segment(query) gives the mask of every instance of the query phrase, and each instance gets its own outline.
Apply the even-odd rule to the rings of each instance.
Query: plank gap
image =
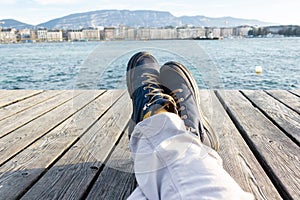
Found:
[[[215,91],[215,93],[220,102],[226,111],[228,115],[238,130],[255,157],[260,164],[267,175],[277,190],[280,195],[283,199],[293,199],[290,194],[286,191],[284,187],[282,186],[280,181],[272,171],[270,167],[267,162],[260,153],[255,147],[255,145],[248,136],[246,132],[238,120],[234,115],[228,106],[227,106],[225,101],[219,93],[219,91]]]
[[[7,163],[8,161],[12,159],[16,156],[22,152],[27,148],[32,145],[46,135],[56,128],[64,122],[69,119],[77,113],[86,107],[86,106],[106,92],[106,91],[98,95],[94,98],[88,102],[83,106],[68,116],[58,123],[56,124],[50,129],[43,134],[36,138],[27,145],[25,146],[20,150],[1,163],[0,162],[0,167]],[[80,94],[76,96],[76,97],[80,95],[81,93]],[[58,105],[56,108],[59,107]],[[1,136],[0,140],[2,138]],[[71,99],[73,99],[72,97]]]
[[[296,109],[289,105],[279,98],[272,94],[266,90],[264,90],[266,93],[278,101],[286,106],[290,109],[294,111],[300,115],[300,114],[299,110]],[[295,96],[299,97],[299,96],[293,93],[288,91],[288,93],[290,93]]]
[[[87,189],[83,194],[82,199],[86,199],[87,198],[89,194],[99,177],[102,171],[104,170],[105,166],[111,157],[114,151],[116,150],[117,146],[120,142],[125,133],[127,128],[128,128],[129,122],[128,120],[128,122],[117,140],[115,143],[113,147],[104,161],[101,166],[98,170],[95,176],[94,176]]]
[[[292,135],[284,129],[281,125],[277,123],[275,119],[274,119],[265,111],[261,108],[253,101],[242,91],[239,92],[256,108],[268,119],[278,128],[289,138],[296,144],[299,146],[300,146],[300,142]],[[265,90],[264,92],[266,92],[268,94]],[[275,99],[278,101],[276,98]],[[286,106],[285,103],[284,105]],[[281,101],[280,103],[282,103]]]
[[[33,181],[32,182],[20,196],[19,198],[21,198],[26,195],[26,194],[34,185],[38,183],[38,182],[50,169],[50,168],[54,167],[57,162],[65,156],[80,140],[96,123],[100,121],[102,117],[106,115],[109,110],[113,108],[113,107],[125,94],[125,92],[122,94],[102,113],[101,113],[99,117],[83,131],[81,135],[80,135],[66,148],[64,150],[56,159],[54,159],[52,163],[50,163],[48,167]],[[87,106],[92,102],[104,95],[106,92],[107,94],[107,90],[97,96],[92,100],[85,105],[82,109],[78,110],[78,112],[86,107]],[[106,158],[104,163],[102,163],[100,167],[97,169],[100,172],[96,172],[100,174],[103,169],[104,169],[106,161],[106,159],[108,160],[109,158]],[[72,116],[76,114],[77,112],[75,112]],[[111,151],[109,154],[110,157],[111,153]],[[118,137],[118,141],[120,140]],[[85,190],[84,195],[86,192]],[[112,151],[113,152],[114,148]],[[87,193],[86,196],[88,195]]]
[[[295,91],[297,90],[288,90],[288,92],[300,98],[300,90]]]
[[[27,120],[23,123],[22,121],[22,124],[19,124],[14,127],[6,132],[0,136],[0,139],[19,129],[24,126],[25,126],[30,123],[48,113],[49,113],[55,109],[63,105],[68,102],[69,102],[76,97],[82,94],[80,93],[78,93],[78,94],[72,97],[73,98],[68,98],[65,100],[56,105],[51,108],[44,111],[43,111],[34,117],[28,120],[27,122]]]
[[[31,184],[21,193],[18,195],[17,199],[19,199],[23,197],[30,189],[32,187],[47,173],[49,169],[55,165],[58,161],[59,160],[75,145],[85,133],[87,133],[95,123],[101,119],[107,112],[123,95],[121,95],[111,106],[107,108],[107,110],[102,113],[87,129],[83,131],[83,133],[68,146],[57,158],[53,160],[53,162],[49,164],[49,166],[45,168],[43,172],[33,180]],[[99,98],[105,93],[108,91],[105,91],[99,95],[94,99],[90,102],[85,105],[82,109],[92,102],[93,101]],[[105,166],[101,166],[102,170],[104,167]],[[75,112],[74,114],[76,114]],[[50,130],[49,132],[51,132]],[[41,137],[43,137],[42,135]]]
[[[45,91],[43,90],[41,91],[37,91],[37,92],[21,98],[17,99],[5,104],[0,106],[0,108],[4,108],[11,105],[24,100],[32,97],[42,93]]]

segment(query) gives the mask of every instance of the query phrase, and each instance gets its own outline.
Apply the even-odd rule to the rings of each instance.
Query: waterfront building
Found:
[[[44,28],[41,28],[36,31],[37,39],[38,41],[42,42],[47,41],[47,34],[48,30]]]
[[[19,30],[18,33],[21,39],[22,40],[26,40],[31,39],[31,30],[29,29],[22,29],[24,30]]]
[[[229,38],[233,37],[233,28],[227,27],[223,27],[225,28],[221,28],[220,32],[221,30],[220,36],[224,38]]]
[[[103,39],[106,40],[114,40],[115,38],[116,32],[116,28],[114,27],[105,27],[103,31]]]
[[[248,36],[249,31],[254,29],[252,28],[254,27],[248,26],[238,26],[240,27],[236,27],[235,30],[236,30],[235,32],[235,36],[238,36],[243,37]]]
[[[81,41],[83,38],[83,34],[82,30],[68,30],[67,33],[68,41]]]
[[[137,31],[137,37],[136,35],[137,40],[147,40],[151,39],[151,28],[145,27],[141,28],[138,28]]]
[[[63,40],[63,35],[61,30],[48,30],[47,33],[47,38],[46,38],[48,42],[62,42]]]
[[[16,29],[12,28],[2,28],[0,31],[0,42],[3,43],[9,43],[13,42],[13,43],[17,42],[17,38]]]
[[[127,31],[127,40],[136,40],[136,37],[137,33],[136,29],[132,28],[128,28]]]
[[[83,40],[88,41],[99,41],[100,39],[100,30],[99,30],[96,28],[86,28],[88,29],[84,29],[83,28],[82,33]]]
[[[202,27],[197,28],[191,27],[180,27],[176,29],[177,31],[177,38],[180,39],[186,39],[201,38],[205,38],[206,36],[206,32],[205,28],[200,28]]]
[[[150,29],[150,38],[148,39],[156,40],[160,40],[160,39],[164,40],[173,39],[177,39],[177,33],[176,29],[172,28],[174,29],[169,28],[163,29],[165,28],[152,28],[154,29]]]

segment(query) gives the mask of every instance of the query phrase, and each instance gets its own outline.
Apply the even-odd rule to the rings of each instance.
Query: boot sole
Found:
[[[149,56],[153,57],[150,53],[146,52],[139,52],[133,56],[129,61],[127,66],[126,81],[127,86],[130,97],[132,100],[132,95],[134,91],[133,90],[131,82],[132,78],[133,78],[131,73],[132,69],[136,66],[133,64],[137,63],[137,62],[141,57],[145,56]]]

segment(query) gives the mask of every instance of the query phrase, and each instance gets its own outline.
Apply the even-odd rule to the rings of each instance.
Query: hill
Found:
[[[19,21],[12,19],[2,19],[4,20],[0,20],[0,26],[4,28],[15,28],[19,30],[21,29],[25,29],[27,28],[32,29],[33,27],[34,26],[24,23],[23,23]]]
[[[243,25],[254,25],[263,26],[272,25],[272,23],[263,22],[256,20],[242,19],[229,17],[215,18],[211,18],[203,16],[187,16],[177,17],[173,16],[170,12],[158,11],[140,10],[136,11],[122,10],[100,10],[90,12],[73,14],[60,18],[54,19],[50,21],[40,24],[37,26],[53,29],[76,29],[85,27],[108,26],[113,26],[126,25],[132,27],[159,27],[172,26],[176,27],[179,26],[190,25],[198,27],[204,26],[209,27],[231,27]]]
[[[157,27],[155,28],[170,26],[176,27],[188,25],[198,27],[233,27],[243,25],[253,25],[264,26],[273,25],[273,23],[262,22],[258,20],[234,18],[230,17],[212,18],[204,16],[183,16],[179,17],[173,16],[170,12],[162,11],[140,10],[135,11],[123,10],[99,10],[97,11],[88,12],[82,13],[78,13],[51,20],[47,22],[39,24],[35,27],[41,27],[51,29],[78,29],[91,27],[104,26],[106,27],[111,26],[115,26],[124,25],[137,28],[140,27]],[[11,19],[0,20],[4,24],[0,24],[0,26],[8,28],[13,27],[17,29],[33,28],[34,26]]]

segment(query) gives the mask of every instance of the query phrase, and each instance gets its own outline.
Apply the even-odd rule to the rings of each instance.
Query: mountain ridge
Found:
[[[274,25],[274,23],[264,22],[258,20],[252,19],[244,19],[231,17],[229,16],[216,18],[208,17],[202,15],[192,16],[183,16],[177,17],[166,11],[140,10],[131,11],[129,10],[98,10],[92,11],[79,13],[75,13],[58,18],[53,19],[49,21],[39,24],[35,26],[24,23],[14,20],[18,27],[42,27],[50,29],[77,29],[90,27],[105,26],[115,26],[124,25],[136,28],[141,27],[151,27],[156,28],[170,26],[176,27],[180,26],[184,26],[188,25],[198,27],[234,27],[242,25],[249,25],[251,26],[256,25],[261,26]],[[5,26],[8,23],[3,20],[0,20],[5,22]],[[8,24],[13,25],[13,22]]]
[[[1,20],[0,21],[0,27],[11,28],[22,29],[29,28],[31,29],[35,26],[28,24],[24,23],[14,19],[3,19]]]

